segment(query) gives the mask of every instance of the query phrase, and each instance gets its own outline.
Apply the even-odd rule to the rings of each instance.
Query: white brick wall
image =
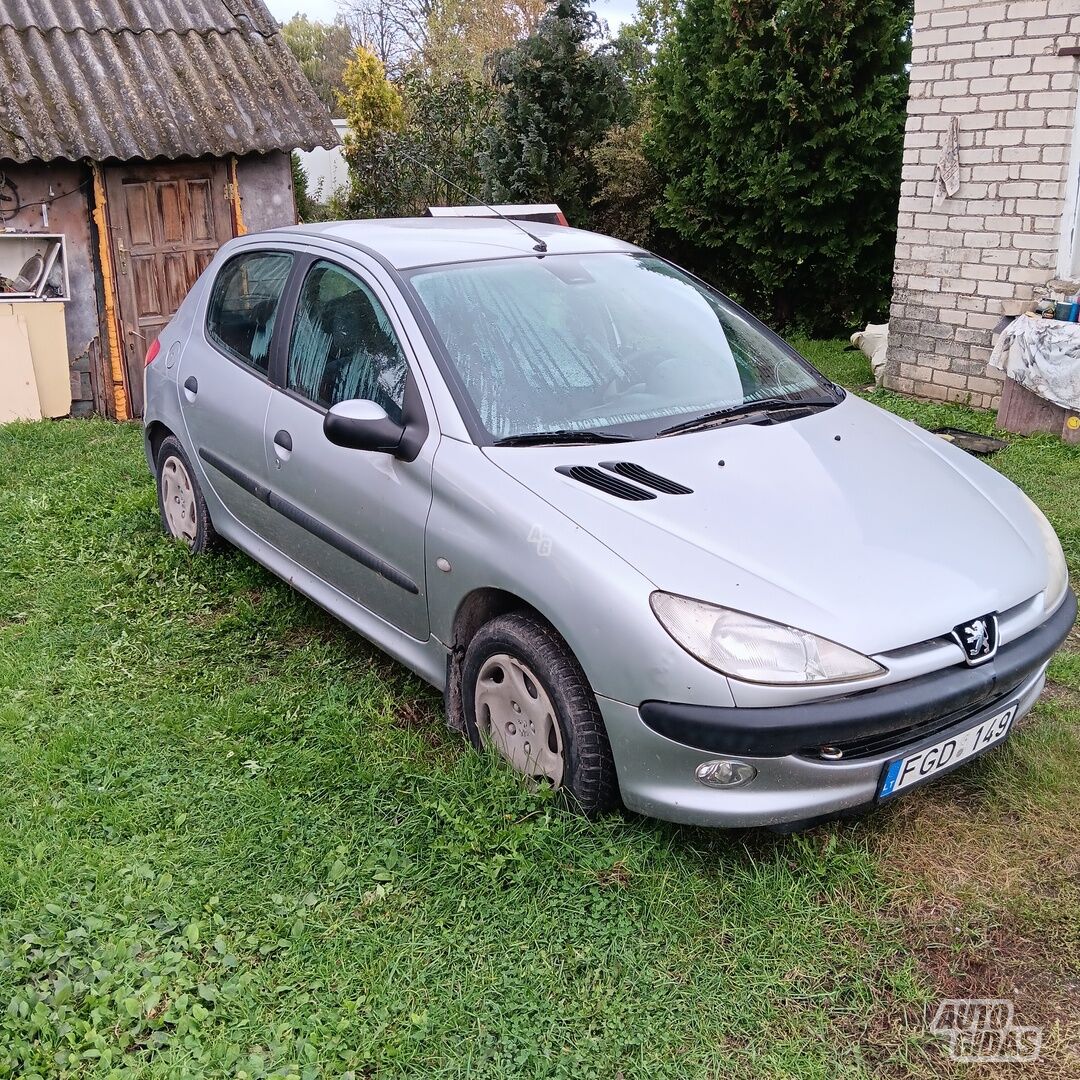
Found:
[[[987,369],[994,327],[1003,314],[1016,314],[1046,292],[1056,275],[1068,169],[1080,167],[1071,154],[1080,80],[1080,58],[1057,56],[1059,47],[1080,45],[1080,0],[1023,0],[980,2],[957,0],[915,0],[911,78],[902,178],[886,386],[920,396],[993,408],[1000,392],[1000,373]],[[960,119],[960,188],[956,195],[933,207],[934,168],[953,115]]]

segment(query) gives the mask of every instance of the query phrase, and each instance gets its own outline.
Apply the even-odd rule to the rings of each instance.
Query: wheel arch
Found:
[[[176,437],[174,432],[163,423],[155,420],[146,425],[144,431],[144,438],[147,455],[152,469],[156,475],[156,461],[158,452],[163,441],[170,436]]]
[[[544,613],[523,598],[508,590],[492,587],[479,587],[470,591],[459,603],[453,619],[447,659],[447,674],[444,692],[444,701],[448,725],[455,730],[464,730],[464,715],[461,691],[462,662],[469,643],[480,628],[498,616],[517,611],[529,612],[557,629]]]

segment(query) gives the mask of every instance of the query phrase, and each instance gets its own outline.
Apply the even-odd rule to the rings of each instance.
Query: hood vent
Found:
[[[588,486],[595,488],[615,497],[630,501],[642,501],[656,498],[655,494],[618,478],[618,477],[593,466],[558,466],[555,471]]]
[[[678,495],[692,494],[693,490],[679,483],[654,473],[640,465],[628,462],[601,462],[602,467],[623,477],[665,494]]]

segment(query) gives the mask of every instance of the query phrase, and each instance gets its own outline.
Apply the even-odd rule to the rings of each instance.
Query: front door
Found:
[[[358,398],[377,401],[394,421],[400,420],[407,382],[414,380],[389,306],[371,283],[333,262],[317,259],[305,273],[287,346],[282,386],[273,390],[264,428],[269,487],[281,500],[282,511],[266,539],[369,611],[418,640],[428,638],[424,545],[426,521],[432,498],[431,480],[434,439],[429,437],[414,461],[400,461],[387,454],[345,448],[329,443],[322,430],[326,409],[340,401]]]
[[[116,166],[105,170],[113,264],[116,278],[123,347],[132,416],[143,415],[142,366],[146,349],[176,312],[184,297],[222,244],[233,236],[231,208],[226,196],[227,171],[221,161]]]

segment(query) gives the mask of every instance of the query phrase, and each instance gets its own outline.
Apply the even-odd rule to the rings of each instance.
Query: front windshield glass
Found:
[[[651,256],[608,253],[520,258],[436,267],[414,271],[410,281],[423,302],[483,426],[494,440],[549,431],[601,430],[645,439],[668,427],[714,412],[766,400],[834,400],[832,389],[810,366],[796,360],[776,341],[759,331],[734,305],[661,260]]]

